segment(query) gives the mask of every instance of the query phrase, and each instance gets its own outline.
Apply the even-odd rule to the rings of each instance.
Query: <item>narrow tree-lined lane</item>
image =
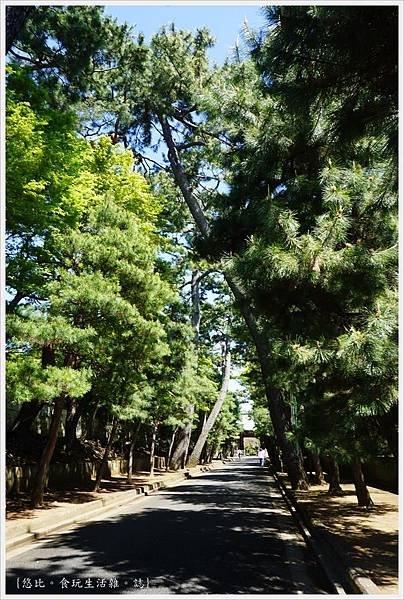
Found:
[[[8,566],[8,593],[15,593],[17,578],[42,579],[46,588],[23,590],[32,593],[183,593],[329,593],[325,582],[321,581],[319,571],[308,551],[271,477],[257,466],[257,459],[245,459],[240,463],[234,463],[204,475],[193,478],[178,486],[160,492],[113,515],[63,534],[10,560]],[[119,588],[110,588],[109,584],[116,578]],[[89,578],[94,588],[84,587]],[[62,590],[61,582],[64,577],[67,582]],[[73,580],[81,581],[81,588],[77,582],[73,588]],[[148,579],[149,588],[137,587],[146,584]]]

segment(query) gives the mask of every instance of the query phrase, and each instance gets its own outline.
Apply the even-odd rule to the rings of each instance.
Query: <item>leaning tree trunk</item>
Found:
[[[47,443],[43,451],[37,473],[36,472],[32,493],[32,503],[35,508],[42,506],[45,486],[49,468],[49,465],[53,455],[57,440],[58,430],[60,425],[65,399],[64,395],[60,395],[55,401],[53,414]]]
[[[176,436],[179,427],[175,427],[172,434],[167,454],[166,459],[166,471],[168,471],[170,466],[173,449]]]
[[[187,464],[190,467],[196,466],[199,462],[203,448],[206,442],[207,438],[219,415],[227,394],[230,380],[231,362],[230,343],[228,338],[226,335],[225,343],[224,358],[224,362],[221,388],[217,399],[200,433]]]
[[[101,462],[96,476],[96,480],[94,486],[94,491],[99,492],[102,476],[103,472],[107,465],[109,455],[113,440],[114,440],[118,424],[118,421],[114,416],[112,428],[104,452],[103,457]]]
[[[340,476],[339,467],[334,457],[330,455],[328,456],[329,468],[329,485],[328,494],[332,496],[343,496],[343,491],[340,485]]]
[[[266,341],[258,328],[256,319],[251,307],[251,303],[232,275],[225,271],[224,276],[234,296],[255,345],[263,379],[264,386],[271,418],[278,443],[282,451],[290,481],[293,489],[308,489],[307,477],[304,469],[302,455],[298,445],[290,439],[292,431],[290,420],[287,415],[287,408],[283,402],[279,391],[270,385],[270,353]],[[159,121],[162,128],[163,137],[168,149],[168,157],[173,174],[189,209],[202,236],[206,239],[209,234],[209,225],[205,215],[196,197],[192,192],[175,143],[172,134],[171,127],[166,116],[158,115]]]
[[[371,497],[365,482],[361,464],[362,463],[358,460],[353,461],[351,466],[358,503],[359,506],[369,508],[374,505]]]

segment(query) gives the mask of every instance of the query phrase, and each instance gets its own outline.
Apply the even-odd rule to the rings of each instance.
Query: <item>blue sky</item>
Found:
[[[243,25],[245,17],[250,27],[254,29],[262,27],[265,23],[260,7],[248,5],[198,6],[140,5],[124,6],[114,5],[105,7],[105,13],[114,17],[121,23],[126,22],[137,27],[135,31],[144,33],[147,42],[153,33],[157,32],[161,26],[174,22],[177,28],[194,30],[198,27],[207,26],[216,39],[215,47],[209,51],[211,60],[221,64],[229,54]]]

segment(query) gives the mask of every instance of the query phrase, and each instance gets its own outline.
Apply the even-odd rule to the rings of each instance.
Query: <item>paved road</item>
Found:
[[[257,459],[245,459],[239,463],[232,463],[131,504],[111,515],[56,536],[44,543],[31,545],[27,550],[10,559],[7,565],[7,593],[75,594],[141,593],[156,594],[179,593],[211,594],[238,593],[261,594],[330,593],[319,569],[310,555],[271,477],[257,465]]]

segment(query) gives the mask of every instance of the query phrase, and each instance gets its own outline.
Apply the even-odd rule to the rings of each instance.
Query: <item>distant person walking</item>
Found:
[[[264,465],[265,457],[266,459],[265,453],[266,453],[265,449],[261,448],[260,448],[258,452],[258,456],[260,463],[260,467],[263,467]]]
[[[238,450],[238,459],[241,460],[242,452],[241,450]]]

